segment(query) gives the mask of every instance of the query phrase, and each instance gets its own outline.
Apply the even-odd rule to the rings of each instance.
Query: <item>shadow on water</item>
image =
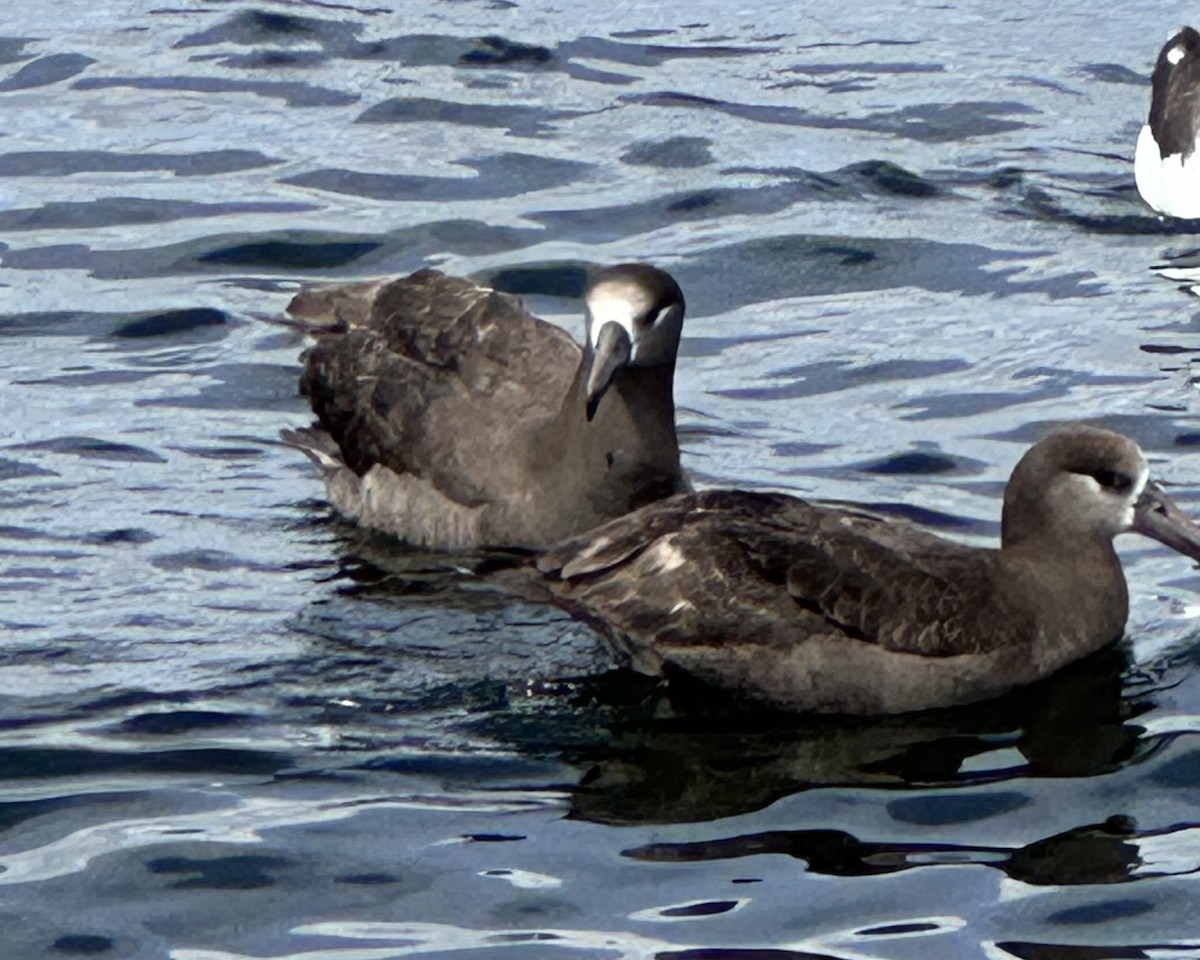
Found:
[[[257,48],[246,54],[199,54],[192,59],[217,59],[222,66],[240,69],[312,66],[331,59],[389,61],[403,67],[453,67],[475,72],[495,68],[564,73],[572,79],[623,86],[639,79],[636,75],[598,68],[578,61],[603,61],[633,68],[652,68],[674,59],[746,57],[774,52],[777,48],[756,43],[732,46],[703,43],[673,45],[626,42],[619,33],[608,37],[582,37],[562,40],[552,48],[492,35],[477,37],[425,34],[359,39],[364,27],[359,23],[258,10],[240,11],[210,28],[181,38],[174,46],[181,49],[230,45]],[[302,43],[306,50],[293,49]]]
[[[1150,750],[1134,720],[1151,704],[1122,696],[1122,675],[1128,664],[1123,649],[1111,649],[1076,665],[1042,683],[988,703],[966,708],[886,718],[810,718],[748,710],[743,703],[722,702],[718,693],[674,680],[665,689],[644,678],[619,673],[576,690],[577,698],[587,691],[589,709],[606,718],[606,736],[562,751],[563,758],[585,771],[572,795],[571,816],[608,823],[652,823],[705,821],[760,809],[789,794],[814,787],[848,785],[901,788],[970,785],[1022,777],[1081,777],[1112,771]],[[495,737],[514,740],[524,749],[542,749],[536,741],[521,743],[520,730],[505,730],[503,716],[483,721]]]
[[[625,850],[622,855],[636,860],[661,863],[705,862],[777,854],[805,861],[808,872],[829,876],[852,877],[873,876],[929,867],[975,864],[996,868],[1012,879],[1031,886],[1103,885],[1200,872],[1200,857],[1184,855],[1160,864],[1157,851],[1194,843],[1197,828],[1191,826],[1139,833],[1135,820],[1117,814],[1098,824],[1084,825],[1016,847],[938,843],[866,842],[845,831],[828,829],[772,831],[700,841],[650,844]],[[1025,800],[1019,794],[991,796],[992,805],[979,804],[978,819],[1007,812]]]
[[[995,191],[1005,206],[999,211],[1002,216],[1065,225],[1093,234],[1124,236],[1190,236],[1200,233],[1200,220],[1179,219],[1155,214],[1140,198],[1130,169],[1123,175],[1104,174],[1051,175],[1041,171],[1006,165],[987,174],[982,179],[983,184]],[[1128,158],[1101,154],[1101,159],[1128,163]],[[960,176],[954,179],[959,185],[971,181]]]
[[[994,135],[1033,126],[1028,122],[1011,118],[1039,112],[1027,105],[1011,101],[964,101],[956,103],[929,103],[915,104],[891,111],[882,111],[860,118],[836,117],[814,113],[799,107],[739,103],[674,91],[661,91],[650,93],[628,95],[620,99],[626,102],[655,107],[703,109],[758,123],[829,129],[851,129],[868,131],[932,143],[951,142],[970,137]]]
[[[1189,941],[1172,943],[1166,940],[1138,945],[1087,945],[1056,943],[1015,942],[999,942],[995,945],[998,951],[1017,960],[1153,960],[1158,957],[1176,956],[1185,957],[1194,951],[1195,945]],[[1088,922],[1085,916],[1081,922]]]

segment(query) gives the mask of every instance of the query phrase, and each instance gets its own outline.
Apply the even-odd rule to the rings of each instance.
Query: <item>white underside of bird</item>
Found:
[[[1182,154],[1172,154],[1164,158],[1148,124],[1141,129],[1135,152],[1135,179],[1138,190],[1144,201],[1158,213],[1184,219],[1200,219],[1200,152],[1194,152],[1185,159]]]

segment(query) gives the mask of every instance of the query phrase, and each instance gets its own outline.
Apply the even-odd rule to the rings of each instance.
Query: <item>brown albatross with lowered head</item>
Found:
[[[602,628],[633,666],[647,673],[682,671],[734,692],[784,709],[857,714],[895,713],[974,702],[1042,678],[1122,637],[1128,612],[1126,580],[1112,541],[1121,532],[1136,531],[1200,560],[1200,530],[1150,480],[1145,458],[1133,440],[1107,430],[1076,424],[1046,437],[1025,453],[1006,484],[1000,549],[975,548],[943,539],[905,523],[842,507],[814,505],[784,494],[718,490],[683,494],[653,504],[558,546],[537,559],[544,585],[561,605]]]
[[[340,512],[362,525],[392,533],[415,545],[451,550],[491,547],[541,548],[665,496],[689,489],[681,469],[674,419],[673,376],[685,307],[682,291],[670,275],[645,264],[625,264],[598,271],[585,293],[587,336],[583,348],[562,330],[525,312],[518,298],[428,269],[400,279],[305,290],[293,300],[288,312],[318,339],[306,354],[302,385],[320,422],[313,428],[283,431],[284,439],[302,449],[322,469],[330,498]]]

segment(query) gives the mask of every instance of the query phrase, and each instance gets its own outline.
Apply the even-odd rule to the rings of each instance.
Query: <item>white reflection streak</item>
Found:
[[[689,949],[686,945],[624,931],[550,930],[477,930],[441,924],[335,921],[303,925],[292,929],[293,935],[337,938],[344,943],[327,949],[275,955],[268,957],[202,949],[177,949],[170,952],[170,960],[374,960],[478,949],[549,946],[561,949],[616,952],[618,960],[651,960],[667,952]],[[831,950],[827,946],[838,938],[832,937],[810,942],[771,944],[768,949],[810,951],[816,947],[826,951],[823,955],[850,960],[875,960],[875,956],[846,949],[843,942]],[[935,929],[861,938],[873,942],[943,934],[960,930],[966,925],[962,917],[921,918],[919,922],[937,925]],[[355,940],[391,941],[391,946],[380,948],[346,948],[345,942]]]
[[[1144,729],[1142,740],[1154,736],[1164,736],[1178,734],[1191,734],[1200,733],[1200,716],[1190,714],[1176,715],[1169,715],[1140,719],[1137,724]]]
[[[403,955],[394,948],[366,948],[354,950],[323,950],[277,956],[273,957],[251,956],[222,951],[185,949],[169,952],[170,960],[385,960]]]
[[[1149,834],[1130,842],[1136,844],[1140,862],[1132,871],[1134,875],[1184,875],[1200,871],[1200,828],[1184,828],[1157,834]]]
[[[679,945],[626,932],[571,930],[476,930],[431,923],[384,923],[326,922],[293,928],[292,934],[334,937],[344,940],[370,940],[393,941],[394,945],[382,948],[350,948],[342,945],[320,950],[263,957],[203,949],[177,949],[170,952],[170,960],[379,960],[423,954],[476,949],[549,946],[579,950],[617,952],[617,960],[652,960],[663,951],[680,949]]]
[[[1011,903],[1025,898],[1044,895],[1051,892],[1060,891],[1059,887],[1052,885],[1034,885],[1008,877],[1003,877],[1000,882],[998,890],[998,903]]]
[[[378,797],[347,802],[246,799],[227,809],[185,815],[115,821],[84,828],[46,845],[0,857],[0,885],[39,881],[83,871],[94,858],[110,853],[171,842],[212,842],[247,844],[262,842],[260,831],[272,828],[332,822],[347,819],[364,810],[416,808],[460,811],[466,809],[493,812],[517,812],[561,800],[557,795],[523,794],[521,800],[505,802],[493,796],[474,798],[473,804],[456,799]]]
[[[893,932],[868,933],[860,931],[823,936],[793,947],[840,960],[878,960],[878,951],[862,952],[851,948],[850,944],[869,944],[876,945],[897,940],[918,939],[955,933],[965,929],[968,924],[966,918],[953,915],[923,917],[899,917],[880,922],[886,925],[901,928],[916,926],[922,929],[898,929]]]
[[[517,869],[501,868],[481,871],[478,875],[482,877],[505,880],[518,889],[548,889],[562,886],[563,880],[549,875]]]

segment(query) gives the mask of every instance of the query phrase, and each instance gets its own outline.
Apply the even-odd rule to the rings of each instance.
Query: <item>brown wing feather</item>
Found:
[[[835,632],[894,651],[945,656],[991,649],[987,638],[1033,629],[1025,616],[996,595],[990,570],[997,553],[954,544],[902,521],[814,505],[787,495],[734,491],[711,491],[672,497],[604,525],[541,556],[538,565],[543,574],[566,582],[552,588],[575,609],[582,609],[626,633],[651,638],[661,653],[706,645],[787,645],[811,635]],[[668,556],[682,559],[678,567],[664,568]]]
[[[426,477],[461,503],[485,500],[511,486],[513,480],[493,467],[499,451],[512,444],[515,432],[534,429],[538,421],[557,412],[581,358],[582,350],[564,331],[527,313],[517,298],[427,269],[399,280],[303,293],[290,309],[307,318],[324,314],[316,345],[308,352],[302,384],[320,421],[338,445],[348,466],[361,476],[375,464]]]
[[[776,644],[780,626],[792,637],[800,620],[814,618],[793,602],[784,587],[797,515],[811,507],[785,495],[736,491],[707,491],[675,495],[605,524],[540,556],[538,567],[556,601],[577,616],[596,624],[637,668],[654,673],[667,664],[686,664],[695,650],[709,646],[734,647],[740,644]]]
[[[657,501],[599,526],[579,536],[571,538],[539,555],[535,564],[540,572],[555,579],[565,580],[610,571],[646,547],[660,536],[684,525],[695,511],[699,495],[683,494]]]
[[[702,537],[711,530],[727,523],[752,523],[790,505],[804,502],[779,494],[763,494],[721,490],[681,493],[649,504],[568,540],[541,554],[536,562],[539,571],[554,578],[566,580],[609,572],[664,536],[681,531]]]
[[[967,547],[928,534],[906,523],[827,513],[809,539],[798,541],[787,579],[788,592],[801,604],[851,635],[894,651],[936,656],[983,652],[993,646],[987,640],[1028,628],[1024,614],[1010,607],[999,593],[993,571],[999,552]]]

